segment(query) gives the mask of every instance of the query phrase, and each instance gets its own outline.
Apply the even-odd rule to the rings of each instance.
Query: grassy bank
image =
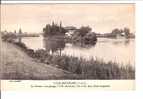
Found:
[[[2,42],[0,41],[1,46],[0,51],[1,55],[0,53],[1,60],[0,65],[1,76],[0,74],[0,79],[11,80],[9,79],[16,80],[20,79],[25,80],[48,80],[53,79],[51,80],[64,79],[75,79],[76,77],[76,75],[65,70],[63,70],[59,68],[53,67],[55,66],[45,64],[40,62],[36,62],[36,59],[29,57],[30,49],[23,49],[26,47],[19,47],[24,45],[25,44],[10,43],[2,41]]]
[[[120,66],[119,64],[112,62],[110,62],[106,63],[100,60],[96,60],[92,59],[90,60],[86,60],[82,58],[72,57],[74,56],[58,55],[53,55],[49,54],[44,50],[39,50],[35,52],[33,57],[38,59],[40,62],[48,64],[52,64],[58,68],[71,72],[78,75],[78,78],[83,79],[134,79],[135,77],[135,70],[132,66],[128,65],[124,66]]]
[[[100,79],[104,80],[113,79],[135,79],[135,68],[134,70],[133,66],[127,65],[119,66],[121,65],[113,62],[107,62],[107,63],[101,60],[93,60],[95,59],[88,60],[81,58],[71,56],[55,54],[50,54],[45,50],[39,50],[35,51],[31,49],[29,49],[22,43],[14,43],[14,45],[18,46],[21,50],[29,56],[35,61],[37,61],[33,63],[38,65],[35,66],[36,69],[34,70],[39,71],[40,69],[39,76],[40,77],[35,77],[35,71],[33,71],[29,72],[29,76],[26,77],[31,77],[27,79],[30,79],[51,79],[55,79],[53,78],[60,79]],[[29,67],[27,66],[26,65],[27,70],[29,70],[28,68],[33,68],[32,62],[29,64],[28,62]],[[27,62],[29,58],[23,58],[27,60],[23,60],[23,64],[27,64]],[[58,74],[62,76],[60,77],[55,77],[53,76],[58,76]],[[19,78],[20,76],[21,78],[21,71],[18,71],[20,74]],[[36,63],[44,63],[39,65]],[[8,48],[8,50],[11,50],[11,48]],[[17,71],[17,68],[20,68],[21,66],[19,67],[17,67],[16,70]],[[43,74],[44,71],[46,71],[47,72]],[[22,73],[22,75],[23,75],[27,73]],[[45,63],[46,66],[44,67],[43,67]],[[19,61],[19,59],[21,58],[17,57]],[[18,64],[18,62],[16,62],[14,63]],[[22,65],[22,68],[26,68],[24,67]],[[52,75],[50,74],[48,74],[52,72]],[[50,77],[47,76],[51,75]],[[60,70],[60,74],[59,72]],[[62,70],[64,71],[61,71]],[[65,72],[66,71],[68,72]]]

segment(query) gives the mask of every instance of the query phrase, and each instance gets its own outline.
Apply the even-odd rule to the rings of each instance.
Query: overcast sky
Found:
[[[117,28],[122,28],[126,27],[130,28],[131,32],[135,32],[135,8],[134,4],[17,4],[9,5],[11,4],[4,5],[4,3],[1,7],[1,29],[4,30],[12,31],[17,30],[21,27],[23,32],[37,32],[35,33],[42,32],[43,27],[47,24],[52,22],[53,20],[57,23],[59,23],[61,19],[63,26],[74,26],[79,27],[83,25],[86,26],[88,25],[93,28],[91,29],[95,32],[107,33],[112,31],[112,29]]]

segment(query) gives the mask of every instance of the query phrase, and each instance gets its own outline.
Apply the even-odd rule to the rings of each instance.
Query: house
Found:
[[[65,33],[66,37],[71,37],[77,29],[75,28],[77,27],[72,26],[68,26],[64,28],[68,31]]]
[[[116,38],[125,38],[125,32],[120,33],[116,34]]]

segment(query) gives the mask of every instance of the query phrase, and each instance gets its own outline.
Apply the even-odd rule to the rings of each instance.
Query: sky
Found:
[[[135,32],[135,5],[133,4],[2,4],[1,7],[1,29],[2,31],[6,30],[8,31],[12,31],[16,30],[17,31],[21,28],[23,32],[34,33],[41,33],[46,24],[51,24],[52,22],[53,21],[58,24],[62,21],[62,25],[65,26],[74,26],[78,28],[82,26],[89,26],[91,27],[93,32],[100,33],[107,33],[111,32],[114,28],[122,28],[127,27],[132,31],[130,32]]]

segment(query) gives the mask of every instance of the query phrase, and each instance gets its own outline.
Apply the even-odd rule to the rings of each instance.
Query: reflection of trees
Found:
[[[117,45],[121,44],[128,45],[130,43],[130,39],[126,39],[122,41],[113,41],[113,43],[111,44]]]
[[[43,33],[44,39],[45,47],[48,52],[52,52],[52,54],[55,52],[59,51],[60,56],[61,54],[61,52],[64,47],[65,47],[65,43],[64,38],[66,32],[67,32],[65,28],[61,26],[63,25],[62,24],[60,21],[60,25],[55,24],[53,21],[52,24],[53,25],[47,24],[45,28],[43,28],[44,35]]]
[[[128,40],[125,40],[124,45],[128,45],[130,43],[130,39],[126,39]]]
[[[63,36],[51,36],[53,37],[48,37],[44,38],[44,43],[45,47],[48,52],[52,52],[52,54],[56,52],[59,52],[57,53],[61,55],[61,52],[62,50],[65,46],[65,42]]]

